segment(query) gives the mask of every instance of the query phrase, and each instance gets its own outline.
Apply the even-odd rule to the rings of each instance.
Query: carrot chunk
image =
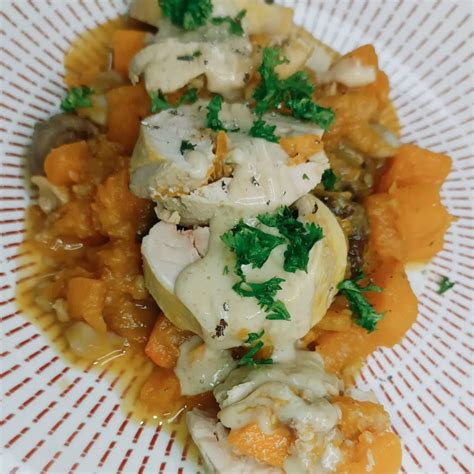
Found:
[[[141,119],[149,115],[151,108],[150,99],[142,84],[132,86],[126,86],[112,89],[106,94],[108,106],[108,114],[107,121],[108,125],[107,138],[112,141],[119,143],[124,147],[125,152],[129,154],[132,152],[139,135],[140,123]]]
[[[378,192],[388,192],[394,185],[398,188],[414,185],[435,185],[440,187],[450,172],[451,166],[451,158],[446,155],[432,152],[428,150],[412,145],[402,145],[395,156],[391,158],[380,180],[378,187]]]
[[[175,326],[162,314],[156,322],[153,329],[145,349],[146,355],[157,365],[164,368],[173,368],[176,364],[179,354],[181,344],[189,337],[190,333],[180,330]]]
[[[250,457],[260,462],[275,466],[282,467],[289,454],[289,448],[293,441],[293,436],[290,430],[283,426],[277,428],[270,434],[263,433],[257,424],[253,423],[238,429],[231,430],[228,439],[229,443],[237,453]]]
[[[66,144],[52,150],[46,158],[44,165],[45,174],[50,182],[57,185],[69,185],[80,182],[84,179],[86,165],[89,153],[88,146],[84,140],[77,142]]]
[[[128,76],[128,70],[129,64],[132,59],[144,46],[144,39],[147,32],[134,30],[119,30],[114,33],[112,38],[113,58],[113,65],[115,70],[125,76]]]
[[[107,328],[102,313],[103,307],[105,302],[106,290],[106,286],[104,282],[96,279],[80,277],[76,277],[69,280],[67,292],[67,301],[70,314],[73,319],[78,319],[83,320],[95,329],[102,332],[106,332]]]

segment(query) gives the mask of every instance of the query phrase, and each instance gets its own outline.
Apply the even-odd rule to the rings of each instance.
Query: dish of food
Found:
[[[351,40],[342,56],[295,23],[293,9],[261,0],[133,0],[126,16],[101,21],[63,50],[65,92],[57,104],[50,104],[44,120],[35,120],[26,164],[37,198],[26,211],[24,241],[17,250],[16,313],[6,314],[7,321],[21,311],[46,331],[50,341],[67,362],[62,373],[50,379],[50,387],[70,370],[94,374],[96,385],[109,376],[121,399],[101,424],[106,429],[114,413],[127,413],[116,434],[121,437],[128,423],[136,425],[135,446],[146,426],[153,435],[139,467],[125,467],[137,447],[123,441],[125,456],[116,470],[164,471],[174,442],[197,471],[223,472],[396,473],[402,469],[402,444],[412,463],[421,465],[394,419],[410,426],[387,392],[360,381],[365,362],[381,353],[389,365],[420,312],[420,302],[412,287],[423,278],[424,267],[444,248],[447,233],[461,215],[448,212],[441,199],[441,187],[452,170],[452,160],[439,145],[433,152],[401,137],[397,108],[391,100],[389,76],[381,69],[375,46]],[[102,471],[117,442],[103,437],[101,428],[82,449],[82,459],[98,452],[89,469]],[[444,267],[433,282],[438,302],[466,284],[463,274]],[[91,384],[47,434],[54,435],[94,389]],[[82,422],[43,468],[50,469],[86,424]],[[34,380],[28,375],[5,390],[7,399]],[[91,419],[113,390],[96,398],[86,416]],[[59,402],[53,401],[32,419],[34,427]],[[7,451],[31,429],[24,429],[3,443]],[[397,376],[411,389],[403,373],[382,371],[391,385]],[[61,388],[61,399],[82,380],[79,376]],[[20,459],[25,464],[45,442],[39,437],[34,448]],[[20,406],[20,412],[45,392],[41,388]],[[24,359],[26,363],[50,348],[48,344]],[[457,451],[448,461],[464,467]],[[463,341],[454,352],[462,358],[466,347]],[[11,364],[3,374],[13,374],[17,366]],[[416,438],[426,452],[435,449]],[[456,383],[451,373],[441,369],[445,377]],[[161,432],[163,448],[154,448]],[[17,351],[32,341],[15,343]],[[79,469],[79,460],[64,470]],[[3,422],[14,420],[15,410]],[[39,375],[48,364],[35,369]]]

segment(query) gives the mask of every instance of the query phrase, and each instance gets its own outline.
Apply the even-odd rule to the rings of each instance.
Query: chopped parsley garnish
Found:
[[[229,273],[229,269],[228,265],[225,265],[223,271],[223,275],[227,275]]]
[[[257,353],[263,346],[265,344],[261,341],[259,341],[238,361],[238,366],[253,365],[268,365],[273,363],[273,360],[271,358],[267,359],[254,359],[254,357]]]
[[[151,101],[151,112],[153,113],[157,113],[163,110],[164,110],[168,109],[172,107],[171,104],[169,104],[161,90],[157,91],[159,92],[153,91],[149,92],[149,94]]]
[[[321,107],[312,101],[312,96],[314,91],[314,87],[306,71],[299,71],[284,79],[280,79],[274,69],[279,65],[288,62],[280,49],[267,47],[263,49],[262,63],[259,69],[261,81],[255,89],[253,97],[256,102],[256,111],[260,116],[267,111],[273,109],[281,109],[282,105],[288,108],[293,116],[299,119],[310,121],[318,125],[325,130],[329,128],[334,119],[334,113],[332,109]]]
[[[191,104],[195,103],[198,99],[198,93],[197,88],[188,88],[183,94],[180,99],[178,103],[178,107],[179,106],[187,104]]]
[[[151,111],[153,114],[165,110],[178,107],[182,105],[191,104],[195,103],[198,99],[198,92],[196,88],[188,88],[183,94],[180,98],[176,106],[174,106],[168,102],[165,96],[161,90],[149,92],[149,94],[151,101]]]
[[[223,123],[219,118],[219,113],[222,107],[222,97],[219,95],[215,95],[208,104],[207,111],[208,109],[206,126],[211,129],[217,131],[221,130],[226,131]]]
[[[305,172],[302,177],[304,180],[309,180],[309,177]]]
[[[187,140],[182,140],[181,142],[180,149],[180,153],[183,155],[186,150],[195,150],[196,146]]]
[[[81,86],[79,87],[75,87],[68,91],[66,97],[61,101],[60,108],[65,112],[71,113],[72,112],[79,108],[91,107],[92,105],[91,101],[89,96],[95,92],[92,88],[85,86]]]
[[[279,143],[279,137],[274,134],[276,127],[275,125],[271,125],[266,123],[263,119],[258,119],[254,121],[252,126],[249,131],[250,136],[258,138],[262,138],[270,142]]]
[[[188,31],[196,29],[204,25],[209,17],[211,16],[213,8],[211,0],[159,0],[159,4],[165,17],[169,18],[174,25],[182,28]]]
[[[263,330],[258,333],[252,333],[254,332],[249,333],[247,338],[245,341],[245,343],[250,343],[254,342],[259,339],[264,335],[264,330]]]
[[[328,130],[333,122],[335,115],[332,109],[323,107],[313,102],[311,98],[305,98],[298,99],[292,99],[285,102],[285,104],[291,111],[293,116],[298,119],[309,121],[318,125],[324,130]]]
[[[329,168],[324,171],[322,177],[322,183],[326,191],[333,191],[336,183],[338,180],[338,178],[333,171]]]
[[[190,54],[183,55],[179,56],[177,56],[177,60],[186,61],[192,61],[196,58],[200,57],[202,54],[202,52],[198,50],[195,50],[192,55]]]
[[[229,27],[229,32],[237,36],[243,36],[244,32],[241,24],[242,20],[246,14],[246,10],[241,10],[235,18],[232,18],[228,16],[220,17],[216,17],[211,19],[211,23],[215,25],[219,25],[227,23]]]
[[[455,284],[455,282],[450,281],[448,277],[445,276],[444,275],[439,283],[439,287],[437,291],[438,294],[443,294],[453,287]]]
[[[267,233],[246,224],[241,220],[238,224],[221,236],[221,239],[228,248],[234,252],[236,256],[235,273],[241,277],[243,276],[242,265],[252,264],[252,268],[261,268],[267,260],[274,248],[286,242],[284,238]]]
[[[282,301],[273,299],[276,294],[281,288],[280,284],[284,282],[285,280],[281,278],[274,277],[262,283],[248,282],[242,280],[233,286],[233,290],[242,297],[252,297],[256,298],[260,307],[268,313],[265,319],[274,320],[291,320],[290,315]]]
[[[364,328],[370,333],[376,329],[378,321],[383,318],[383,314],[377,312],[371,304],[367,300],[363,293],[368,292],[380,292],[384,289],[374,284],[370,283],[363,287],[358,284],[365,277],[363,273],[359,273],[359,275],[352,280],[345,280],[339,283],[338,287],[339,291],[347,300],[355,323]]]
[[[284,254],[284,270],[293,273],[297,270],[307,271],[307,267],[309,259],[309,254],[315,243],[324,237],[322,228],[312,223],[306,223],[304,224],[296,219],[291,209],[287,206],[282,206],[273,214],[263,214],[258,216],[258,220],[265,225],[277,228],[280,234],[286,237],[288,244]]]

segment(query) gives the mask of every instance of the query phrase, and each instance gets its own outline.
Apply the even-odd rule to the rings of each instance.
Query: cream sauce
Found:
[[[204,344],[201,338],[194,336],[180,346],[180,354],[176,366],[174,370],[180,382],[181,390],[181,394],[190,396],[210,391],[225,379],[228,375],[237,365],[229,351],[225,350],[214,350]]]
[[[230,34],[226,25],[218,26],[210,26],[188,33],[179,32],[176,36],[173,28],[163,28],[148,45],[137,54],[130,63],[129,74],[131,82],[136,84],[143,73],[145,80],[145,86],[148,91],[155,91],[160,90],[165,93],[173,92],[185,86],[193,79],[205,74],[207,81],[207,89],[211,92],[219,93],[228,98],[236,98],[252,74],[255,65],[252,55],[252,45],[248,38]]]
[[[265,331],[266,339],[274,347],[273,360],[290,360],[295,342],[305,334],[324,314],[336,291],[336,286],[344,274],[347,249],[343,234],[333,215],[325,207],[322,203],[318,203],[320,209],[314,217],[316,222],[323,226],[325,237],[314,245],[309,255],[308,272],[298,270],[294,273],[286,272],[283,268],[285,244],[279,246],[274,249],[261,269],[243,268],[249,282],[262,282],[274,277],[285,279],[275,298],[284,302],[292,320],[266,320],[267,314],[253,297],[242,297],[233,290],[233,285],[239,281],[233,270],[236,256],[222,243],[221,235],[233,227],[241,218],[267,232],[275,231],[260,225],[253,216],[261,210],[239,211],[224,208],[210,221],[210,237],[208,251],[205,257],[184,268],[176,280],[175,291],[177,297],[195,317],[201,326],[201,336],[210,347],[222,349],[240,346],[249,332]],[[215,338],[215,328],[222,319],[227,324],[224,334]],[[226,275],[224,271],[225,266],[230,270]],[[312,215],[301,219],[313,218]]]
[[[214,393],[221,409],[217,416],[223,425],[231,429],[239,429],[256,421],[264,433],[270,433],[280,424],[291,427],[297,439],[291,449],[290,457],[285,462],[285,472],[330,472],[340,460],[340,451],[331,443],[339,436],[336,426],[340,418],[339,408],[329,402],[327,398],[338,394],[342,387],[336,376],[325,373],[321,357],[314,352],[297,351],[292,362],[275,364],[258,368],[239,368],[233,371],[224,383],[215,388]]]

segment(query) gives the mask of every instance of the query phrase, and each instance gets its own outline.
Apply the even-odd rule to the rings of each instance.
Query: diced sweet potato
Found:
[[[111,237],[133,239],[137,232],[138,223],[143,220],[150,211],[151,207],[150,202],[135,196],[129,189],[129,174],[127,170],[122,170],[106,178],[107,180],[98,186],[93,208],[97,215],[103,230],[106,233]]]
[[[372,474],[396,474],[400,471],[402,456],[402,452],[400,440],[394,433],[390,432],[379,433],[374,435],[370,432],[364,432],[359,438],[358,442],[351,448],[345,450],[346,460],[337,467],[338,474],[367,474],[368,471]]]
[[[155,367],[150,375],[145,382],[140,393],[140,400],[151,414],[159,416],[172,417],[183,409],[201,408],[211,413],[217,413],[217,405],[211,391],[196,396],[188,397],[181,395],[180,384],[178,379],[173,370],[159,367]]]
[[[350,331],[342,332],[337,332],[329,331],[322,334],[316,341],[316,351],[322,356],[326,370],[336,374],[344,379],[346,383],[350,384],[353,378],[355,372],[362,364],[366,358],[375,348],[374,344],[367,336],[366,330],[358,327],[353,327]]]
[[[104,305],[106,293],[106,286],[104,282],[96,279],[80,277],[76,277],[69,280],[67,291],[67,303],[70,316],[74,319],[83,320],[95,329],[102,332],[106,332],[107,328],[103,317],[102,312]]]
[[[364,203],[368,216],[370,224],[370,247],[375,250],[380,257],[385,258],[394,258],[398,260],[402,260],[403,254],[403,245],[400,234],[396,226],[396,220],[397,216],[395,207],[396,203],[390,195],[386,193],[381,193],[368,196]]]
[[[61,209],[61,216],[53,225],[53,230],[56,235],[63,237],[77,238],[82,240],[95,241],[101,238],[100,230],[98,228],[93,217],[91,208],[89,202],[84,201],[72,201],[64,205]]]
[[[290,157],[289,163],[293,166],[306,162],[310,157],[323,149],[323,142],[315,135],[308,134],[306,135],[287,137],[282,137],[279,142],[281,146]]]
[[[344,439],[355,441],[364,431],[370,431],[374,433],[382,432],[388,430],[390,426],[390,419],[388,414],[382,405],[367,401],[358,401],[346,396],[339,396],[331,400],[341,409],[341,418],[339,426],[343,435]]]
[[[262,432],[257,423],[253,423],[238,429],[231,430],[228,437],[228,442],[238,454],[250,457],[262,463],[278,467],[282,467],[289,454],[289,449],[294,440],[292,433],[287,427],[281,426],[275,429],[270,435]]]
[[[89,154],[88,145],[84,140],[77,142],[66,144],[52,150],[46,158],[44,165],[45,174],[50,182],[57,185],[69,185],[80,182],[84,179],[87,159]]]
[[[378,58],[374,48],[372,44],[363,45],[348,53],[344,56],[358,60],[362,64],[366,66],[373,66],[378,69]]]
[[[144,39],[147,32],[134,30],[119,30],[114,33],[112,38],[113,58],[113,66],[116,71],[127,77],[128,77],[128,67],[131,60],[144,46]]]
[[[403,261],[425,261],[433,257],[442,247],[444,235],[451,222],[451,218],[441,202],[439,192],[439,185],[410,185],[396,190],[390,193],[396,202],[396,227],[403,240]]]
[[[371,276],[374,283],[382,287],[383,291],[379,293],[371,292],[367,294],[367,298],[377,311],[384,314],[383,319],[378,322],[377,330],[372,333],[368,336],[374,345],[390,347],[399,342],[414,322],[418,314],[417,299],[410,285],[406,276],[403,264],[392,259],[388,260],[382,262]]]
[[[180,387],[180,383],[173,370],[166,369],[155,367],[152,373],[148,378],[142,388],[140,394],[140,399],[149,411],[161,415],[168,415],[172,414],[180,408],[184,403],[184,397],[181,396]]]
[[[107,121],[108,125],[107,138],[122,145],[126,153],[131,154],[138,137],[141,119],[150,114],[151,108],[150,99],[142,83],[134,86],[126,86],[113,89],[106,93],[108,105],[108,116]]]
[[[393,258],[405,262],[429,260],[442,248],[444,235],[451,222],[451,218],[441,202],[439,194],[439,186],[435,184],[405,185],[401,188],[391,188],[390,192],[371,195],[365,201],[365,205],[371,226],[370,244],[373,250],[383,258]]]
[[[419,184],[424,185],[436,185],[440,187],[450,172],[451,166],[451,158],[446,155],[432,152],[414,145],[402,145],[395,156],[388,162],[381,177],[377,190],[380,192],[388,192],[395,184],[397,188]]]
[[[190,333],[180,330],[175,326],[162,314],[156,322],[145,349],[146,355],[157,365],[164,368],[173,368],[176,364],[180,350],[180,346],[184,341],[190,337]]]

